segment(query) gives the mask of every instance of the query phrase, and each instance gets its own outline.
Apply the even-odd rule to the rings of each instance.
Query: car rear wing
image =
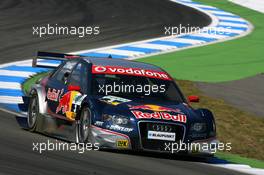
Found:
[[[81,56],[77,55],[66,54],[62,53],[42,52],[38,52],[37,55],[37,57],[33,58],[32,63],[32,67],[38,67],[51,68],[55,68],[57,67],[64,61],[71,59],[81,58]]]

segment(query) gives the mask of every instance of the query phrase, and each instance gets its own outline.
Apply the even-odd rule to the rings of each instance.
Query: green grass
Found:
[[[199,2],[217,7],[219,8],[239,15],[251,22],[255,27],[254,31],[249,35],[242,38],[224,42],[196,48],[150,57],[139,59],[137,60],[159,65],[171,74],[176,79],[196,81],[211,82],[218,82],[235,80],[255,75],[264,72],[264,56],[263,52],[264,46],[264,14],[236,5],[226,0],[196,0]]]
[[[233,163],[241,164],[245,164],[255,168],[262,168],[263,170],[264,166],[264,162],[259,160],[246,158],[245,157],[241,157],[241,156],[228,153],[218,152],[217,151],[216,155],[218,158],[226,160]]]
[[[206,108],[210,109],[213,113],[216,121],[217,131],[217,136],[220,141],[226,143],[231,143],[232,147],[231,152],[226,152],[228,153],[237,154],[243,157],[259,159],[264,161],[264,139],[263,135],[264,131],[264,120],[260,117],[240,110],[228,104],[223,100],[215,98],[213,98],[203,94],[196,85],[196,84],[190,81],[181,80],[177,82],[181,88],[185,96],[194,95],[198,95],[201,99],[199,103],[194,103],[191,105],[195,108]]]
[[[40,79],[47,75],[48,75],[49,72],[43,72],[38,74],[37,74],[33,76],[32,76],[25,81],[22,85],[23,92],[26,94],[28,94],[30,92],[31,88],[32,85],[34,84]]]

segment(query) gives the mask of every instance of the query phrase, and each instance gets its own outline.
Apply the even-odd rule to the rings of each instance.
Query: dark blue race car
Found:
[[[47,76],[41,79],[37,84],[33,85],[28,97],[28,104],[27,127],[30,131],[35,131],[47,134],[55,137],[73,142],[98,144],[100,148],[168,152],[175,151],[173,152],[197,153],[195,152],[211,154],[210,150],[200,149],[189,149],[194,146],[186,146],[192,143],[203,144],[208,144],[217,143],[216,136],[216,128],[213,115],[208,109],[193,109],[188,102],[199,102],[198,96],[191,96],[186,100],[176,83],[165,71],[158,67],[153,65],[140,62],[119,59],[103,58],[94,58],[63,54],[39,52],[38,58],[33,60],[33,65],[38,67],[38,60],[48,59],[61,60],[61,64],[57,67]],[[179,149],[179,145],[185,145],[184,149]]]

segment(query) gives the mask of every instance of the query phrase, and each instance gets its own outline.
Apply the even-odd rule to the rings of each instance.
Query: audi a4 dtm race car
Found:
[[[216,137],[216,128],[213,113],[206,109],[195,109],[190,106],[190,102],[199,102],[198,96],[190,96],[187,101],[179,88],[170,75],[160,68],[150,64],[139,62],[120,59],[102,58],[96,58],[65,54],[39,52],[37,57],[33,59],[33,66],[46,67],[54,68],[48,75],[41,79],[31,87],[30,93],[24,98],[28,108],[27,121],[27,130],[39,132],[58,138],[72,142],[98,144],[100,148],[166,152],[170,151],[168,145],[179,143],[189,144],[191,143],[208,144],[217,142]],[[60,66],[40,65],[41,60],[56,60],[61,62]],[[180,151],[187,153],[191,153],[198,151],[184,149]],[[209,151],[199,150],[198,153],[210,153]]]

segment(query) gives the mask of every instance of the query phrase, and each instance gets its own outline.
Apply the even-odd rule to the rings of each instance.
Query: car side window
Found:
[[[56,74],[53,75],[53,79],[54,78],[58,81],[64,82],[64,77],[66,73],[69,73],[69,76],[71,72],[74,67],[78,62],[78,60],[73,60],[71,61],[67,61],[61,69],[54,73]]]
[[[79,63],[72,72],[72,73],[68,81],[68,84],[71,85],[80,86],[81,90],[81,92],[86,92],[87,90],[87,82],[88,74],[88,70],[87,66],[83,63]]]

